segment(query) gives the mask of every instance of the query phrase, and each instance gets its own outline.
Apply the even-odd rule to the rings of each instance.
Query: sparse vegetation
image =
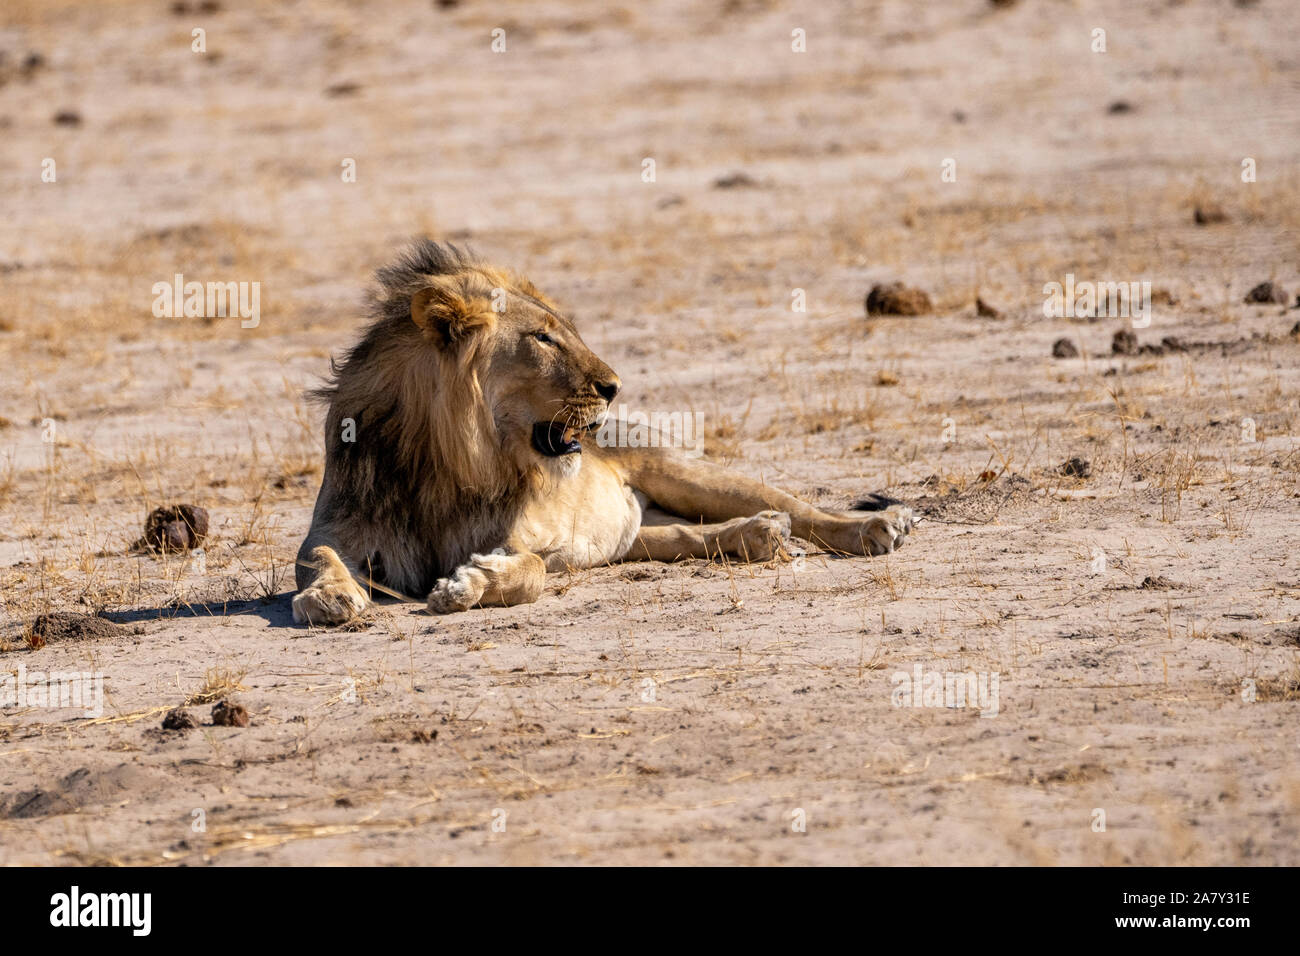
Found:
[[[0,794],[0,863],[157,864],[223,861],[427,863],[873,862],[1134,864],[1299,863],[1300,776],[1296,769],[1300,345],[1294,236],[1300,228],[1300,146],[1259,119],[1295,106],[1294,5],[1234,11],[1199,0],[1160,13],[1117,5],[1112,19],[1156,64],[1060,68],[1079,40],[1020,4],[1014,47],[1041,51],[1012,70],[990,69],[986,25],[949,6],[887,4],[858,24],[819,4],[801,10],[817,54],[792,59],[758,7],[517,11],[504,19],[482,6],[298,4],[292,31],[271,30],[260,6],[222,5],[224,58],[194,56],[159,4],[10,0],[0,51],[45,50],[43,70],[8,81],[0,156],[8,170],[0,251],[0,670],[100,670],[106,677],[103,715],[27,706],[0,712],[0,767],[11,790],[49,790],[43,812],[17,817]],[[575,315],[587,342],[619,371],[629,407],[699,412],[707,455],[836,509],[877,490],[913,503],[924,519],[900,552],[874,561],[812,552],[758,565],[718,559],[554,573],[539,604],[433,619],[410,603],[383,603],[345,630],[292,628],[288,604],[296,552],[321,476],[321,413],[303,397],[357,332],[367,272],[418,232],[472,246],[529,273]],[[1070,274],[1095,280],[1153,279],[1152,323],[1042,316],[1043,285]],[[914,668],[1001,673],[1001,714],[891,706],[891,677]],[[262,322],[153,316],[151,287],[175,277],[262,283]],[[146,514],[181,501],[207,508],[212,522],[202,553],[131,553]],[[430,66],[429,31],[470,49],[504,21],[515,51],[487,72]],[[250,722],[163,732],[167,713],[237,699]],[[74,641],[32,639],[37,616],[72,612],[114,624]],[[864,313],[868,290],[901,279],[926,293],[900,315]],[[1240,182],[1235,151],[1260,156],[1258,182]],[[790,807],[809,810],[809,839],[789,838]],[[59,182],[42,183],[31,157],[56,156]],[[1100,805],[1121,825],[1092,833],[1086,811]],[[1215,27],[1227,16],[1272,18],[1258,29]],[[754,188],[714,189],[716,179],[742,169]],[[1105,112],[1121,78],[1132,115]],[[203,840],[187,829],[194,806],[210,813]],[[103,45],[129,35],[133,54],[105,58]],[[957,157],[957,180],[941,182],[939,157]],[[340,181],[342,157],[358,158],[358,182]],[[641,182],[641,157],[659,161],[659,181]],[[496,810],[509,812],[509,840],[490,829]],[[763,75],[733,71],[739,50]],[[1178,45],[1159,44],[1176,18]]]

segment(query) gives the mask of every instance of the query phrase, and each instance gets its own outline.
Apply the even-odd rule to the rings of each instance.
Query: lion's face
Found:
[[[489,342],[484,387],[497,427],[509,443],[524,436],[532,452],[550,458],[581,453],[581,440],[604,422],[610,403],[621,386],[618,376],[585,345],[572,322],[545,304],[521,293],[502,315]]]
[[[585,345],[572,322],[551,305],[528,282],[495,272],[477,271],[459,275],[416,294],[412,301],[412,317],[423,330],[430,345],[441,352],[445,364],[463,373],[471,367],[503,450],[521,467],[548,461],[569,470],[577,459],[561,461],[582,452],[582,441],[602,424],[621,383],[618,376]]]

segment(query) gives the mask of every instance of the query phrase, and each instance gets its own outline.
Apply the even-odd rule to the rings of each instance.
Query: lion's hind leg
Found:
[[[367,593],[355,580],[347,567],[334,549],[327,546],[317,546],[312,549],[306,559],[299,559],[308,567],[302,579],[305,584],[291,602],[294,622],[322,626],[341,624],[358,614],[370,603]]]
[[[441,614],[467,610],[477,605],[509,606],[537,601],[543,591],[546,571],[544,560],[534,552],[473,554],[470,561],[458,567],[450,577],[439,579],[428,596],[427,610]]]
[[[770,510],[788,515],[792,534],[823,549],[850,554],[879,555],[898,549],[917,522],[910,508],[879,496],[862,503],[870,512],[833,513],[824,511],[789,494],[741,474],[732,472],[712,463],[691,459],[669,449],[639,449],[636,455],[626,454],[622,460],[629,475],[629,483],[663,510],[693,520],[716,522]]]
[[[713,524],[689,524],[671,521],[671,515],[650,513],[646,515],[650,522],[642,525],[632,546],[624,557],[624,561],[645,560],[668,562],[690,558],[713,558],[724,554],[744,561],[767,562],[782,549],[791,532],[790,516],[782,512],[763,511],[753,515]]]

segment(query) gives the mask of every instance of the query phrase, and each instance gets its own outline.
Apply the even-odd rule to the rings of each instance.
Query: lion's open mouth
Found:
[[[581,452],[582,448],[580,438],[582,434],[594,431],[599,427],[599,421],[595,420],[582,427],[566,426],[557,422],[538,422],[534,424],[532,432],[532,445],[541,454],[548,457],[557,457]]]

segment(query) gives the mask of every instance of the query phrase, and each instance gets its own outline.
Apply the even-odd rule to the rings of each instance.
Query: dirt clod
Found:
[[[901,315],[910,316],[921,315],[932,311],[931,301],[925,291],[905,286],[902,282],[887,284],[876,284],[866,296],[865,307],[867,315]]]
[[[74,612],[53,612],[38,615],[31,624],[29,630],[28,643],[34,650],[52,642],[91,640],[119,636],[128,633],[125,629],[111,621],[100,617]]]

